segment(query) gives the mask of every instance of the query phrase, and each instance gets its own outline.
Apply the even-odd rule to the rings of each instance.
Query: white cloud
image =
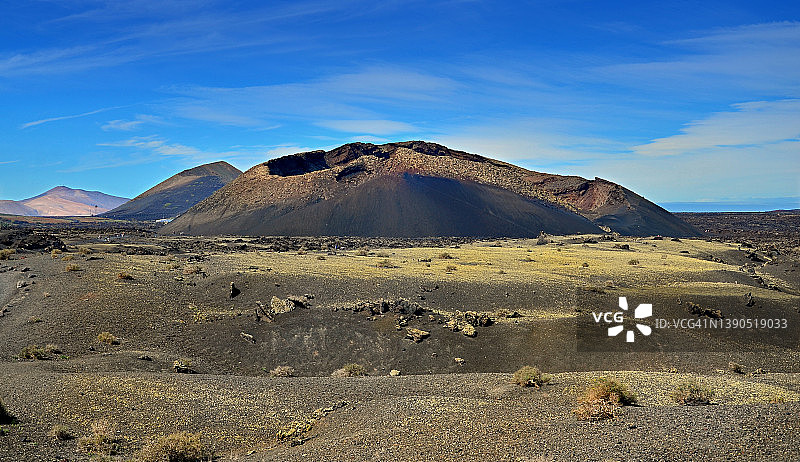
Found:
[[[698,37],[666,42],[661,45],[676,54],[675,58],[658,61],[613,65],[600,68],[596,70],[601,77],[618,83],[687,92],[701,90],[715,93],[721,91],[759,91],[782,97],[800,97],[800,66],[796,57],[800,55],[800,22],[795,21],[751,25],[717,30]]]
[[[105,123],[101,128],[105,131],[133,131],[145,124],[162,124],[163,120],[160,118],[155,116],[138,114],[134,120],[112,120]]]
[[[20,126],[21,129],[25,129],[31,127],[47,123],[58,121],[71,119],[84,117],[115,109],[119,109],[125,106],[114,106],[77,114],[64,116],[52,117],[25,123]]]
[[[680,134],[653,140],[649,143],[633,147],[636,153],[649,156],[675,155],[698,152],[712,148],[725,148],[749,146],[762,146],[765,150],[761,157],[769,155],[768,145],[775,143],[800,139],[800,98],[776,101],[763,101],[734,104],[735,111],[721,112],[715,113],[704,119],[693,121],[683,128]]]

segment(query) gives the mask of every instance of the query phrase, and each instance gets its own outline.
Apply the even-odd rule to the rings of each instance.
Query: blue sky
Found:
[[[158,1],[31,0],[0,5],[0,199],[23,199],[60,185],[132,197],[184,168],[223,159],[243,170],[270,158],[299,151],[333,147],[352,141],[381,142],[422,139],[504,160],[535,170],[610,179],[672,209],[692,208],[684,203],[701,202],[712,208],[761,209],[800,206],[800,8],[795,2],[709,1],[382,1]]]

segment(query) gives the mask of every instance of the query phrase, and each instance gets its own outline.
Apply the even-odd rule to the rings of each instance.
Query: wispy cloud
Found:
[[[683,128],[679,134],[653,140],[652,142],[634,147],[634,151],[640,154],[651,156],[675,155],[701,152],[714,148],[732,149],[738,147],[766,147],[772,144],[784,142],[793,142],[800,146],[800,98],[776,101],[765,101],[742,103],[733,105],[735,110],[715,113],[703,119],[692,121]],[[769,151],[765,150],[763,155],[768,156]]]
[[[750,25],[732,28],[718,29],[695,37],[665,42],[661,44],[673,57],[658,61],[618,64],[595,69],[602,78],[613,78],[615,82],[633,86],[689,91],[705,90],[716,93],[722,90],[743,90],[765,92],[772,95],[796,97],[800,96],[800,64],[796,58],[800,53],[800,22],[793,21]]]
[[[374,66],[355,72],[336,74],[306,82],[233,88],[207,87],[176,87],[168,89],[181,97],[168,104],[172,112],[179,117],[251,128],[273,127],[286,121],[309,122],[335,130],[379,134],[412,130],[414,126],[407,122],[386,118],[384,112],[443,106],[462,85],[452,79],[392,66]],[[376,132],[354,129],[356,123],[368,123]]]
[[[0,161],[0,164],[10,164],[19,162],[19,159],[14,159],[16,160]]]
[[[20,126],[21,129],[24,129],[43,124],[53,122],[64,120],[79,118],[88,116],[111,110],[122,108],[124,106],[115,106],[95,110],[78,114],[54,117],[43,119],[25,123]]]
[[[124,120],[120,119],[108,121],[100,127],[105,131],[133,131],[139,129],[142,125],[149,124],[163,124],[164,122],[162,118],[156,116],[139,114],[135,118],[134,120]]]

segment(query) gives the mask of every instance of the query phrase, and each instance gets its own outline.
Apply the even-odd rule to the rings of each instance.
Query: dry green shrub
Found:
[[[69,429],[66,425],[58,424],[54,425],[48,435],[59,441],[65,441],[74,438]]]
[[[116,437],[116,428],[114,424],[106,419],[102,419],[96,421],[91,424],[91,428],[92,434],[88,436],[83,437],[78,440],[78,449],[83,452],[90,454],[109,455],[114,455],[118,449],[118,445]]]
[[[639,265],[639,263],[640,263],[638,259],[632,259],[628,261],[629,266],[630,265]]]
[[[316,259],[321,261],[326,260],[326,257],[324,255],[320,255],[316,257]]]
[[[63,353],[62,349],[57,345],[55,344],[47,344],[44,348],[45,351],[50,354],[59,354]]]
[[[359,249],[356,253],[357,256],[368,256],[369,254],[369,250],[365,248],[361,249]]]
[[[744,374],[744,370],[742,365],[738,363],[731,361],[728,365],[729,370],[735,373],[740,374]]]
[[[117,275],[117,279],[122,280],[132,280],[134,279],[132,275],[126,272],[119,272]]]
[[[76,264],[70,264],[66,266],[65,270],[68,272],[76,272],[81,270],[81,268]]]
[[[213,454],[210,448],[202,442],[202,437],[200,433],[191,433],[183,431],[170,434],[162,437],[148,444],[141,449],[134,459],[138,462],[194,462],[209,461],[213,459]]]
[[[10,256],[16,253],[16,249],[3,249],[1,250],[0,251],[0,260],[7,260],[11,257]]]
[[[675,402],[686,405],[705,405],[710,404],[715,392],[710,388],[702,384],[698,379],[682,382],[670,395]]]
[[[516,371],[513,376],[513,381],[514,383],[523,387],[528,387],[532,386],[537,388],[550,381],[551,377],[547,374],[543,374],[538,368],[531,366],[524,366]]]
[[[362,366],[356,363],[349,363],[342,367],[343,368],[338,369],[331,374],[334,377],[357,377],[366,375],[366,369]]]
[[[286,365],[281,365],[283,366],[278,366],[271,370],[269,373],[271,377],[294,377],[295,371],[293,367]]]
[[[64,255],[61,259],[62,261],[67,262],[71,261],[74,259],[74,255]]]
[[[110,345],[117,345],[120,343],[119,338],[109,332],[105,331],[98,334],[97,338],[98,342]]]
[[[457,270],[457,267],[454,265],[447,265],[445,269],[446,271],[446,272],[450,273]]]
[[[455,258],[449,253],[447,252],[443,252],[438,255],[439,260],[440,259],[451,259]]]
[[[51,252],[51,257],[54,259],[58,258],[58,256],[62,254],[62,250],[58,249],[53,249]]]
[[[36,345],[28,345],[21,350],[18,356],[21,359],[40,360],[44,360],[48,359],[48,355],[46,350]]]
[[[82,246],[78,248],[78,253],[80,253],[82,255],[87,255],[93,253],[92,249],[88,247],[84,246]]]
[[[376,264],[377,267],[382,268],[396,268],[396,267],[389,259],[385,259],[380,261]]]
[[[595,380],[594,384],[585,391],[584,395],[578,398],[578,407],[573,410],[573,412],[579,420],[596,421],[613,418],[617,409],[622,406],[635,404],[637,400],[636,395],[629,390],[627,386],[613,379],[602,377]]]

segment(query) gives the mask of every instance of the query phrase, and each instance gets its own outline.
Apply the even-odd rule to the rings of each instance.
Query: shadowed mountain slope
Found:
[[[557,234],[599,232],[599,226],[606,226],[623,234],[642,235],[660,234],[682,236],[699,234],[696,230],[659,207],[623,187],[601,179],[590,180],[535,172],[503,162],[421,141],[381,144],[351,143],[329,151],[314,151],[286,156],[257,165],[165,227],[166,233],[265,235],[333,235],[419,237],[436,235],[498,237],[518,237],[535,236],[542,232]]]
[[[44,193],[31,198],[18,201],[0,201],[0,213],[28,216],[84,216],[95,215],[112,209],[128,201],[129,199],[110,195],[95,191],[87,191],[79,189],[74,189],[63,186],[58,186]]]
[[[179,215],[200,201],[206,198],[225,185],[239,176],[242,172],[226,162],[222,161],[203,165],[183,171],[162,182],[126,203],[104,214],[103,217],[131,220],[153,220],[171,218]]]

